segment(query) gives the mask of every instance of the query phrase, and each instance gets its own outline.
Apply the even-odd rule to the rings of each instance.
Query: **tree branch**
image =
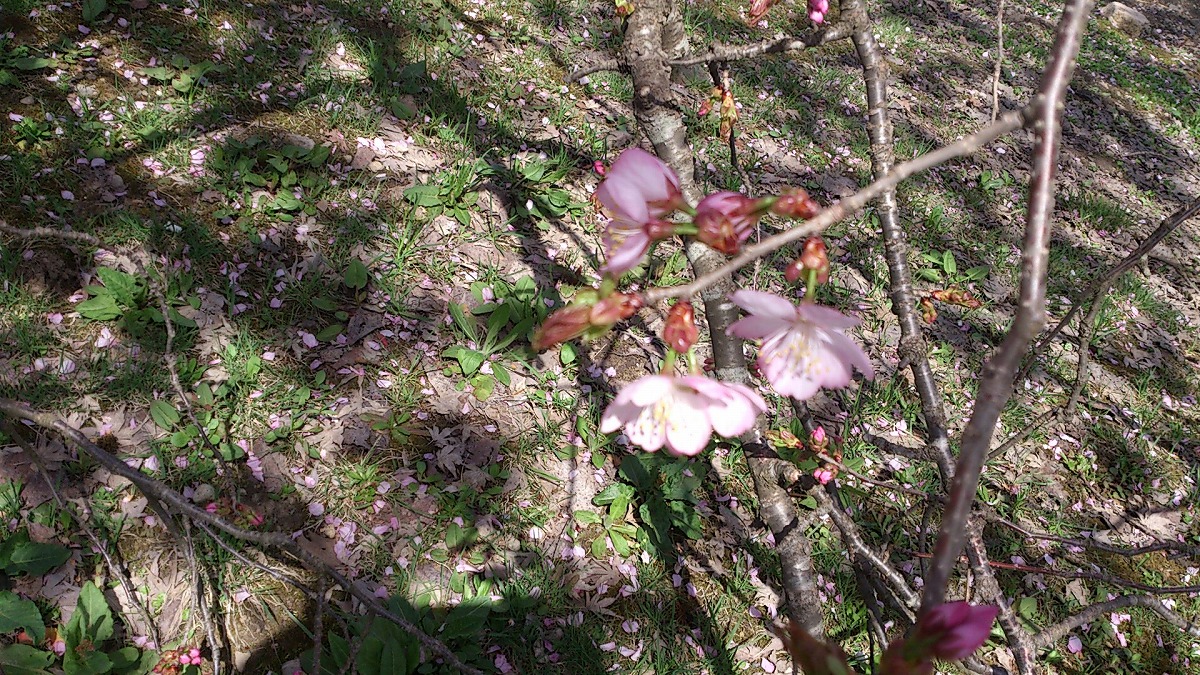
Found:
[[[1045,282],[1053,205],[1063,103],[1091,6],[1091,0],[1070,0],[1059,23],[1050,58],[1033,105],[1037,137],[1033,153],[1030,193],[1023,250],[1019,303],[1013,325],[1005,339],[985,365],[981,376],[976,405],[964,433],[948,506],[944,513],[921,609],[927,610],[943,602],[953,563],[965,544],[967,522],[991,439],[1001,411],[1013,391],[1012,383],[1022,356],[1045,321]]]
[[[1133,594],[1118,597],[1106,602],[1092,605],[1066,620],[1044,629],[1032,637],[1036,649],[1050,648],[1069,633],[1083,625],[1096,621],[1116,610],[1129,607],[1142,607],[1153,611],[1170,624],[1193,637],[1200,638],[1200,629],[1194,621],[1188,621],[1175,612],[1166,607],[1160,599],[1148,595]]]
[[[241,540],[285,551],[299,560],[311,570],[328,576],[372,611],[394,623],[413,636],[430,652],[439,656],[452,666],[472,675],[483,675],[481,671],[462,662],[445,644],[423,632],[419,627],[391,612],[370,593],[359,586],[288,536],[281,533],[246,530],[231,524],[197,506],[166,485],[132,468],[115,456],[93,443],[81,432],[54,415],[38,411],[16,401],[0,398],[0,412],[12,418],[24,420],[57,432],[79,449],[92,457],[107,470],[128,480],[146,496],[161,501],[178,513],[192,520],[212,527]]]

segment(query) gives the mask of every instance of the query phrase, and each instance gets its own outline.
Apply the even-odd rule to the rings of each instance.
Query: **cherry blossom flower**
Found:
[[[916,631],[918,639],[932,640],[931,655],[940,660],[960,660],[969,656],[987,641],[993,623],[999,612],[999,607],[988,605],[975,606],[963,601],[938,605],[927,612],[919,619]]]
[[[873,378],[873,368],[868,357],[861,347],[842,331],[857,325],[858,321],[833,309],[807,302],[797,306],[779,296],[759,291],[741,290],[729,295],[730,300],[747,311],[749,315],[729,326],[728,333],[746,339],[763,339],[757,366],[778,393],[802,400],[812,397],[820,388],[839,388],[850,384],[853,367],[857,367],[869,379]]]
[[[665,375],[650,375],[627,385],[605,411],[601,424],[601,432],[610,433],[622,427],[631,442],[647,451],[656,451],[665,446],[670,454],[694,456],[706,447],[713,431],[725,437],[738,436],[752,427],[758,414],[766,410],[765,401],[756,393],[744,385],[721,382],[698,375],[676,377]]]
[[[648,249],[654,234],[660,237],[664,234],[662,227],[654,228],[657,232],[648,231],[648,227],[684,204],[677,176],[666,164],[651,154],[638,148],[625,150],[608,171],[605,179],[596,190],[596,197],[611,218],[604,236],[606,262],[603,271],[607,274],[619,275],[639,264]]]

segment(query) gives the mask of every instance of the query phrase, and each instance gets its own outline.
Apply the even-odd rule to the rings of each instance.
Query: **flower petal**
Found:
[[[752,314],[736,321],[727,328],[727,333],[744,339],[762,339],[774,334],[785,330],[791,325],[790,321],[780,319],[776,317]]]
[[[795,305],[785,299],[773,294],[754,290],[742,289],[729,295],[729,300],[738,305],[751,315],[758,315],[773,318],[790,323],[796,322],[797,312]]]
[[[712,434],[712,426],[705,404],[705,397],[692,392],[681,392],[673,399],[666,426],[667,445],[672,454],[691,456],[697,455],[707,446]]]
[[[860,323],[859,319],[845,315],[838,310],[809,302],[803,302],[797,309],[797,313],[803,320],[826,329],[839,330],[844,330],[855,327]]]

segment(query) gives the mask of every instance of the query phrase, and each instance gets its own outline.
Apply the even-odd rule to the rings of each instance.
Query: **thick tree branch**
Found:
[[[1036,142],[1034,147],[1029,201],[1023,250],[1019,303],[1013,325],[1005,339],[985,365],[981,376],[976,406],[965,430],[948,506],[944,514],[923,600],[923,611],[943,602],[951,570],[966,540],[966,526],[991,438],[1002,409],[1012,393],[1012,383],[1022,356],[1045,321],[1045,283],[1050,235],[1063,102],[1092,3],[1088,0],[1070,0],[1058,26],[1050,58],[1034,102]]]
[[[672,0],[645,0],[629,18],[621,58],[630,65],[633,82],[633,102],[635,117],[660,158],[676,171],[685,197],[695,204],[703,195],[694,178],[694,158],[687,143],[682,114],[670,84],[671,68],[667,62],[668,54],[679,48],[680,14],[672,10]],[[815,637],[823,636],[823,618],[809,540],[789,494],[781,489],[777,461],[754,449],[761,444],[761,428],[755,428],[744,437],[748,467],[752,473],[760,504],[760,515],[774,534],[780,560],[788,613],[795,622]],[[726,330],[738,317],[738,308],[726,298],[734,288],[726,274],[700,289],[710,334],[717,376],[723,380],[745,382],[749,379],[741,340],[727,335]],[[692,242],[684,249],[698,278],[710,275],[724,263],[724,257],[698,242]]]

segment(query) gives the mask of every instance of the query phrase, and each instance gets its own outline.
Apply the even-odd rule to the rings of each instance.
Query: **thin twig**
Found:
[[[870,564],[890,585],[903,601],[906,607],[911,610],[918,609],[920,602],[918,596],[901,574],[866,544],[859,533],[857,524],[843,513],[823,489],[815,489],[810,492],[816,499],[818,504],[836,525],[844,542],[856,555]]]
[[[1054,328],[1041,338],[1033,349],[1029,357],[1029,364],[1052,341],[1059,335],[1085,304],[1094,307],[1110,286],[1123,274],[1134,267],[1140,260],[1148,254],[1167,236],[1185,222],[1200,213],[1200,198],[1187,204],[1162,221],[1154,231],[1123,259],[1093,283],[1087,292],[1070,309]],[[1027,372],[1028,366],[1021,372]]]
[[[42,457],[21,432],[20,428],[7,419],[0,419],[0,429],[17,443],[25,455],[34,465],[45,482],[55,503],[59,509],[68,514],[76,523],[91,543],[94,550],[103,558],[110,573],[118,579],[124,591],[145,623],[148,635],[156,648],[161,648],[161,637],[156,623],[151,617],[148,609],[138,598],[137,590],[123,567],[114,560],[106,545],[91,526],[76,509],[63,498],[56,487]]]
[[[205,631],[205,637],[209,647],[214,672],[222,672],[222,660],[225,631],[218,629],[214,620],[213,610],[215,603],[210,602],[209,591],[209,585],[198,569],[200,565],[196,552],[196,543],[191,530],[192,522],[184,517],[183,521],[184,539],[186,546],[186,556],[195,587],[195,593]],[[218,594],[213,583],[213,597]]]
[[[715,44],[705,53],[667,61],[668,65],[677,67],[710,62],[728,62],[749,59],[768,54],[794,53],[849,37],[854,27],[848,21],[841,21],[806,36],[774,39],[747,45],[728,45],[719,43]]]
[[[1033,531],[1002,517],[988,506],[981,511],[984,518],[990,522],[1009,528],[1029,538],[1110,553],[1129,558],[1161,551],[1172,551],[1195,557],[1200,557],[1200,547],[1180,542],[1159,540],[1154,543],[1135,547],[1127,547],[1108,544],[1090,539],[1064,537],[1047,533]]]
[[[994,122],[997,118],[999,111],[999,89],[1004,52],[1004,20],[1005,0],[999,0],[998,4],[996,21],[997,31],[997,55],[993,73],[992,88],[992,101],[991,120]]]
[[[412,635],[429,651],[445,659],[449,665],[471,675],[483,675],[481,671],[462,662],[445,644],[423,632],[419,627],[390,611],[371,594],[287,535],[281,533],[246,530],[200,508],[166,485],[130,467],[113,455],[91,441],[77,429],[53,414],[37,411],[22,403],[0,397],[0,412],[13,418],[26,420],[42,427],[55,430],[79,449],[85,452],[110,472],[127,479],[145,495],[161,501],[186,518],[207,524],[236,538],[263,546],[276,548],[291,554],[312,571],[327,576],[370,609]]]
[[[89,234],[81,232],[64,230],[46,227],[39,227],[26,229],[9,226],[5,221],[0,220],[0,232],[24,239],[57,239],[72,242],[87,244],[96,248],[101,248],[102,244],[99,239]]]
[[[890,172],[856,193],[826,208],[816,216],[802,224],[746,247],[738,254],[719,267],[698,276],[694,281],[683,285],[650,289],[642,294],[645,304],[654,304],[668,299],[690,297],[726,279],[737,270],[758,259],[774,252],[785,245],[818,233],[858,212],[874,199],[912,176],[956,158],[972,154],[993,141],[1023,126],[1027,116],[1033,112],[1031,107],[1003,115],[999,120],[960,140],[897,166]]]
[[[586,76],[600,72],[615,71],[625,68],[623,62],[617,59],[610,59],[571,72],[563,79],[568,84],[579,80]]]

